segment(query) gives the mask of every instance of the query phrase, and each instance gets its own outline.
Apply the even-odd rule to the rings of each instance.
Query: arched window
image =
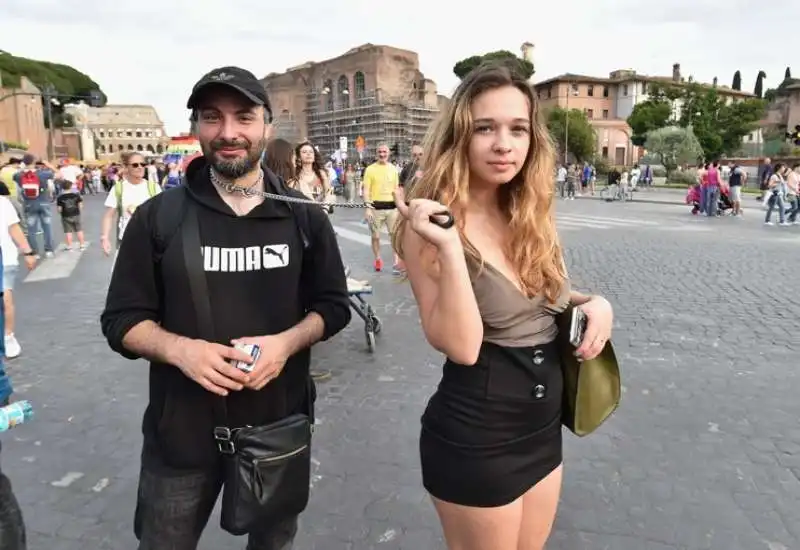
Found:
[[[337,95],[338,101],[340,108],[349,108],[349,86],[347,77],[345,75],[341,75],[338,80],[337,87]]]
[[[354,80],[355,98],[358,99],[365,97],[366,93],[365,79],[364,72],[359,71],[354,74]]]
[[[105,145],[100,145],[99,147],[99,151],[101,154],[105,154],[106,153],[106,149]]]
[[[148,152],[155,153],[154,148],[152,144],[148,144],[146,148]]]
[[[129,151],[133,151],[134,149],[134,148],[133,144],[128,144],[127,146],[127,150]]]
[[[160,144],[159,143],[156,147],[156,152],[159,154],[163,153],[163,146]]]
[[[322,89],[323,99],[326,110],[330,111],[334,109],[334,98],[335,92],[332,80],[326,80],[323,85],[323,91]]]
[[[124,145],[122,144],[118,144],[117,150],[121,152],[122,151],[124,151]]]
[[[144,150],[144,149],[141,143],[136,146],[136,150],[140,152]]]

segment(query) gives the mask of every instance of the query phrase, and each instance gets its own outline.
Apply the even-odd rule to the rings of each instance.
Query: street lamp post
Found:
[[[44,87],[42,92],[47,112],[48,134],[48,157],[51,161],[55,158],[54,149],[55,146],[54,141],[53,122],[52,113],[53,102],[58,100],[54,97],[56,94],[55,88],[49,84]]]
[[[568,82],[568,88],[566,98],[565,128],[565,136],[564,159],[564,164],[567,165],[569,164],[569,148],[568,144],[569,132],[569,116],[570,112],[569,107],[569,99],[571,95],[578,96],[578,91],[572,88],[572,83]]]

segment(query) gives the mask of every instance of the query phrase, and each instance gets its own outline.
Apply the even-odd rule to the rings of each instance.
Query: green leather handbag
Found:
[[[618,407],[621,397],[621,379],[618,361],[611,341],[606,342],[604,349],[596,358],[579,362],[574,353],[576,348],[569,342],[570,324],[573,306],[569,306],[566,310],[556,316],[559,333],[557,338],[564,380],[562,408],[562,424],[579,437],[586,436],[596,430]]]

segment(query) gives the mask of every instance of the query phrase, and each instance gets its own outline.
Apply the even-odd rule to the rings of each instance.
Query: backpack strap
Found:
[[[166,190],[161,193],[155,208],[153,234],[154,251],[156,263],[160,262],[178,231],[185,217],[189,199],[186,195],[186,187],[180,186]]]
[[[123,179],[118,179],[114,185],[114,191],[116,198],[118,216],[122,218],[123,210],[122,202],[123,192]]]

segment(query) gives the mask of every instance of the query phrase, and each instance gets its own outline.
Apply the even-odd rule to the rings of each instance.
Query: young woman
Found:
[[[553,524],[560,492],[562,452],[561,404],[562,378],[559,357],[553,343],[557,333],[554,316],[571,303],[581,306],[589,319],[584,338],[576,353],[587,359],[598,355],[611,333],[613,313],[607,300],[571,291],[554,222],[553,149],[547,129],[539,118],[536,98],[528,82],[505,67],[486,66],[466,76],[427,139],[423,176],[410,193],[410,206],[396,200],[401,215],[393,245],[406,262],[408,278],[419,306],[422,329],[432,346],[447,356],[442,381],[423,414],[420,447],[423,483],[433,498],[450,550],[538,550],[543,548]],[[457,221],[455,228],[444,229],[430,222],[430,216],[448,208]]]
[[[333,196],[331,186],[327,174],[323,168],[320,156],[311,143],[305,142],[298,145],[295,150],[296,155],[296,173],[297,181],[296,188],[309,197],[317,200],[323,202],[328,198]]]
[[[295,151],[291,143],[281,138],[276,138],[268,142],[266,146],[265,164],[271,171],[284,180],[289,187],[295,188],[297,183],[296,174],[296,158]]]
[[[779,217],[779,224],[783,226],[790,225],[786,220],[786,197],[788,188],[786,178],[788,171],[788,167],[782,163],[776,163],[774,167],[774,172],[770,177],[767,184],[767,191],[768,196],[767,203],[767,211],[765,219],[765,225],[774,225],[771,219],[773,211],[777,208]]]

